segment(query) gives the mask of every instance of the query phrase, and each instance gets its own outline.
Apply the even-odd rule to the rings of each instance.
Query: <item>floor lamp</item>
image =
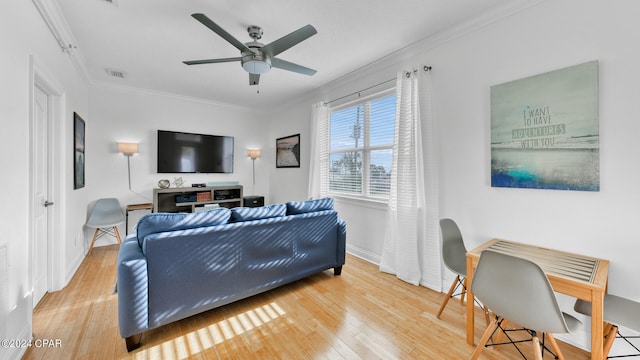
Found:
[[[261,156],[261,150],[259,149],[248,149],[247,155],[250,159],[251,158],[253,165],[253,184],[255,188],[255,160]]]
[[[118,151],[126,156],[127,156],[128,166],[128,178],[129,190],[131,190],[130,164],[130,159],[134,154],[138,152],[138,144],[136,143],[130,143],[118,142]]]

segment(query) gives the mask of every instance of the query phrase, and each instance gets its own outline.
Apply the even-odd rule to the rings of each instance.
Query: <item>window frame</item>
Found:
[[[371,179],[371,152],[378,150],[391,150],[393,160],[393,153],[395,138],[395,134],[392,134],[392,140],[390,144],[370,146],[371,136],[370,132],[371,128],[371,102],[388,96],[395,95],[396,90],[395,86],[351,101],[345,102],[331,108],[329,113],[328,130],[328,135],[327,160],[328,164],[327,181],[327,191],[329,196],[357,200],[363,200],[372,202],[387,203],[389,199],[390,191],[385,194],[372,194],[370,185]],[[331,150],[331,118],[334,112],[340,111],[351,107],[355,107],[363,104],[364,113],[363,118],[363,143],[361,147],[343,148]],[[331,170],[332,166],[331,159],[331,155],[352,152],[362,152],[361,193],[333,190],[331,187]],[[394,122],[393,131],[395,132],[396,110],[394,106]],[[391,172],[391,168],[387,171]]]

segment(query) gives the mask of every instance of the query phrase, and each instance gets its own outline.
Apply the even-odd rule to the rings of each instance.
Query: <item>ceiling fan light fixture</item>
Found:
[[[243,69],[247,72],[253,74],[262,74],[266,73],[271,69],[271,65],[269,62],[262,60],[248,60],[250,61],[243,62],[242,65]]]

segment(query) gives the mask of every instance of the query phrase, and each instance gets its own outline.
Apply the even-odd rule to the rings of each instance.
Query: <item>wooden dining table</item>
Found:
[[[592,307],[591,322],[591,359],[603,360],[603,326],[603,300],[607,289],[609,261],[602,259],[566,252],[500,239],[493,239],[467,252],[466,258],[467,274],[465,282],[468,293],[466,312],[466,340],[469,345],[474,345],[474,319],[474,295],[471,288],[474,272],[482,252],[487,249],[516,256],[530,260],[539,265],[548,277],[554,291],[590,302]]]

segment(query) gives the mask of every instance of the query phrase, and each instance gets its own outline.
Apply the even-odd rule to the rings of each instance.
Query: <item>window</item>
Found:
[[[329,192],[333,194],[374,198],[388,198],[390,187],[396,104],[395,91],[391,90],[376,96],[340,107],[331,110],[329,122]]]

